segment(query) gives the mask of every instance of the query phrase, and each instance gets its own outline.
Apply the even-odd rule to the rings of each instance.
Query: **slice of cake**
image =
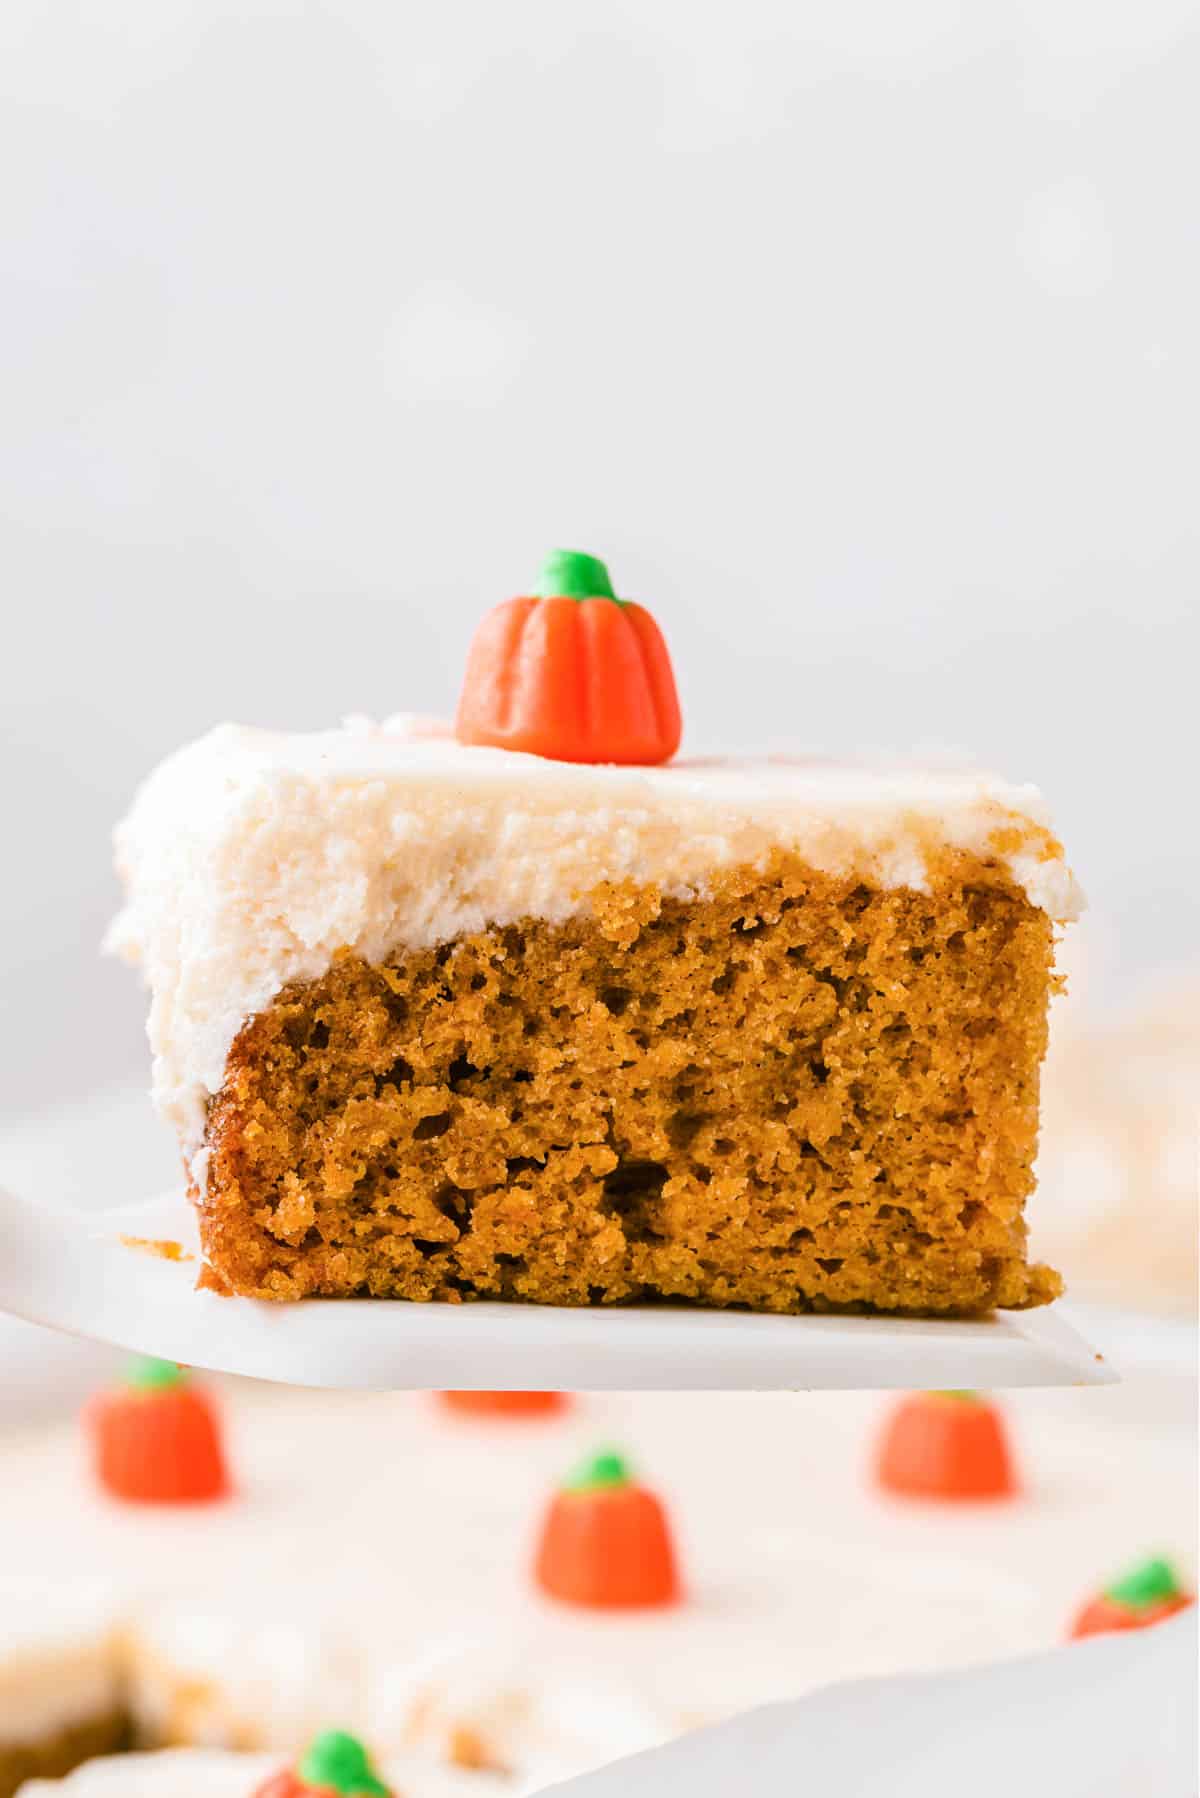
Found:
[[[281,1301],[317,1295],[516,1300],[579,1305],[663,1298],[758,1309],[970,1313],[1052,1299],[1059,1277],[1026,1261],[1024,1205],[1031,1189],[1055,929],[1080,903],[1037,791],[971,772],[795,758],[667,761],[678,737],[654,639],[610,596],[516,600],[486,623],[473,653],[457,731],[405,720],[291,737],[225,726],[170,758],[149,779],[117,837],[128,900],[110,939],[149,980],[156,1101],[181,1135],[211,1287]]]
[[[30,1778],[59,1776],[89,1756],[108,1754],[124,1745],[130,1724],[122,1679],[116,1605],[109,1593],[89,1584],[61,1586],[48,1577],[27,1580],[7,1575],[0,1582],[0,1798],[11,1798]]]

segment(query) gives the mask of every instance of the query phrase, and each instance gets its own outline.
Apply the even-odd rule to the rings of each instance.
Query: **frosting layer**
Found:
[[[280,1757],[208,1749],[176,1748],[150,1753],[127,1754],[90,1761],[63,1781],[35,1781],[21,1789],[26,1798],[114,1798],[252,1798],[262,1783],[280,1770]],[[488,1779],[422,1766],[416,1770],[406,1762],[398,1766],[388,1765],[382,1771],[398,1798],[479,1798],[492,1788]]]
[[[671,898],[698,897],[717,870],[764,863],[776,849],[797,854],[823,873],[928,891],[939,859],[956,850],[981,858],[1058,921],[1076,916],[1082,902],[1037,790],[976,772],[895,764],[857,764],[808,758],[686,759],[654,769],[570,765],[504,751],[460,746],[438,724],[400,717],[378,728],[359,720],[327,733],[282,735],[225,725],[167,759],[148,779],[117,835],[117,860],[128,898],[109,935],[109,946],[142,966],[150,986],[155,1100],[192,1151],[202,1142],[206,1101],[221,1086],[227,1052],[240,1026],[291,980],[317,978],[343,947],[375,963],[398,949],[425,949],[465,933],[536,917],[554,924],[586,909],[593,890],[610,881],[652,886]]]
[[[108,1798],[251,1798],[258,1785],[279,1769],[279,1757],[245,1755],[217,1750],[171,1749],[156,1753],[123,1754],[88,1762],[62,1781],[35,1781],[22,1789],[28,1798],[92,1798],[93,1793]]]

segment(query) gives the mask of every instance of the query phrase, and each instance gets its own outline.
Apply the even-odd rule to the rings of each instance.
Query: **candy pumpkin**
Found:
[[[249,1798],[393,1798],[391,1791],[376,1775],[363,1745],[354,1737],[342,1731],[330,1730],[317,1736],[293,1767],[284,1768],[261,1784]]]
[[[1076,1639],[1098,1634],[1144,1628],[1159,1622],[1192,1604],[1195,1598],[1183,1586],[1172,1566],[1160,1557],[1141,1563],[1088,1601],[1077,1614],[1070,1629],[1070,1636]]]
[[[97,1396],[85,1412],[96,1478],[105,1491],[122,1500],[164,1504],[210,1501],[227,1495],[229,1488],[219,1416],[209,1396],[192,1383],[187,1372],[175,1363],[143,1358],[134,1363],[122,1385]]]
[[[446,1408],[469,1415],[521,1417],[552,1415],[566,1408],[567,1395],[560,1392],[455,1390],[441,1392],[438,1397]]]
[[[966,1391],[916,1392],[906,1396],[886,1420],[876,1459],[876,1481],[884,1491],[900,1496],[951,1501],[975,1501],[1015,1497],[1019,1487],[1002,1414],[991,1402],[977,1393]]]
[[[669,1520],[658,1496],[635,1482],[623,1458],[607,1450],[589,1459],[554,1495],[544,1519],[535,1562],[535,1581],[546,1594],[563,1602],[595,1608],[635,1608],[666,1605],[680,1600],[681,1589]]]
[[[455,723],[456,737],[465,744],[488,745],[575,763],[657,764],[668,760],[677,750],[681,734],[680,711],[669,654],[656,621],[643,606],[617,598],[603,562],[575,551],[554,551],[547,558],[530,594],[501,603],[482,620],[471,645]]]

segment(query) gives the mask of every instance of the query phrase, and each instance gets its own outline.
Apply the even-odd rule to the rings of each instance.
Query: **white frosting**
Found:
[[[280,1768],[280,1757],[186,1748],[109,1757],[90,1762],[62,1781],[33,1781],[21,1787],[20,1798],[252,1798],[259,1785]],[[403,1762],[383,1764],[378,1773],[399,1798],[485,1798],[495,1785],[484,1779]]]
[[[32,1743],[115,1712],[121,1701],[117,1625],[120,1614],[112,1590],[89,1581],[63,1586],[13,1573],[0,1575],[0,1743]]]
[[[20,1798],[131,1798],[253,1798],[254,1789],[279,1767],[278,1758],[194,1749],[178,1749],[152,1753],[124,1754],[91,1761],[61,1781],[31,1781],[20,1788]]]
[[[1013,1392],[1005,1401],[1028,1490],[1016,1505],[921,1507],[884,1502],[864,1473],[887,1396],[870,1394],[592,1395],[555,1421],[491,1424],[442,1414],[428,1396],[233,1389],[228,1419],[236,1495],[221,1505],[162,1509],[104,1501],[89,1487],[72,1427],[6,1441],[0,1496],[0,1570],[27,1568],[68,1594],[104,1565],[124,1599],[134,1706],[146,1721],[172,1719],[206,1745],[270,1752],[291,1750],[318,1723],[355,1729],[376,1753],[436,1765],[461,1729],[475,1732],[521,1791],[647,1745],[682,1728],[842,1679],[959,1666],[1055,1646],[1081,1599],[1143,1553],[1166,1552],[1192,1580],[1196,1493],[1194,1381],[1145,1380],[1088,1391]],[[620,1444],[672,1507],[688,1601],[664,1612],[603,1614],[542,1601],[529,1578],[532,1539],[549,1492],[580,1455],[604,1440]],[[6,1615],[0,1682],[45,1642],[44,1606]],[[75,1643],[69,1627],[26,1691],[54,1702]],[[279,1687],[262,1702],[273,1660]]]
[[[439,1761],[453,1761],[465,1737],[489,1769],[532,1791],[586,1767],[645,1750],[673,1737],[685,1719],[643,1697],[630,1683],[612,1683],[598,1675],[565,1678],[553,1667],[543,1667],[531,1684],[526,1656],[529,1644],[496,1641],[477,1630],[442,1637],[414,1659],[381,1658],[364,1666],[364,1727],[381,1740],[401,1743]]]
[[[302,1742],[323,1728],[338,1727],[357,1707],[358,1669],[352,1649],[307,1614],[300,1599],[287,1605],[276,1592],[268,1615],[249,1619],[241,1611],[187,1606],[180,1611],[143,1609],[131,1637],[131,1709],[141,1740],[219,1747]],[[227,1679],[230,1665],[239,1668],[236,1685]]]
[[[192,1151],[201,1145],[206,1100],[222,1083],[227,1052],[237,1031],[290,980],[318,977],[344,946],[371,961],[532,916],[555,924],[587,908],[590,893],[603,882],[633,880],[676,898],[697,895],[723,867],[761,864],[776,848],[795,852],[824,873],[858,875],[877,884],[925,889],[930,851],[943,846],[989,857],[1055,920],[1076,916],[1082,899],[1049,828],[1039,792],[978,773],[894,764],[871,766],[804,758],[678,761],[664,768],[581,767],[497,750],[460,747],[437,724],[405,718],[376,729],[361,719],[316,735],[284,735],[224,726],[170,757],[150,776],[117,834],[117,856],[128,899],[109,936],[110,947],[142,965],[152,992],[150,1024],[156,1101]]]

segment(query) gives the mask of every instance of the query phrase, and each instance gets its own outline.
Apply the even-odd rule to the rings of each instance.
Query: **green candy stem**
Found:
[[[980,1395],[977,1391],[969,1389],[935,1389],[934,1396],[969,1404],[977,1404],[981,1402]]]
[[[573,1492],[586,1492],[620,1488],[629,1485],[632,1477],[628,1464],[620,1454],[612,1450],[603,1450],[594,1454],[576,1468],[564,1483],[564,1489]]]
[[[609,598],[619,604],[607,568],[601,560],[585,553],[568,550],[552,550],[544,560],[531,593],[537,597],[569,597],[579,600],[595,597]]]
[[[391,1798],[388,1789],[373,1773],[366,1750],[356,1738],[343,1731],[329,1730],[317,1736],[298,1763],[297,1774],[306,1783],[351,1798]]]
[[[1163,1600],[1178,1596],[1180,1587],[1174,1571],[1168,1562],[1161,1558],[1152,1558],[1133,1569],[1105,1589],[1104,1597],[1135,1610],[1144,1609]]]
[[[138,1357],[129,1365],[126,1375],[126,1382],[133,1390],[148,1393],[171,1390],[185,1383],[187,1376],[185,1370],[174,1362],[147,1357]]]

